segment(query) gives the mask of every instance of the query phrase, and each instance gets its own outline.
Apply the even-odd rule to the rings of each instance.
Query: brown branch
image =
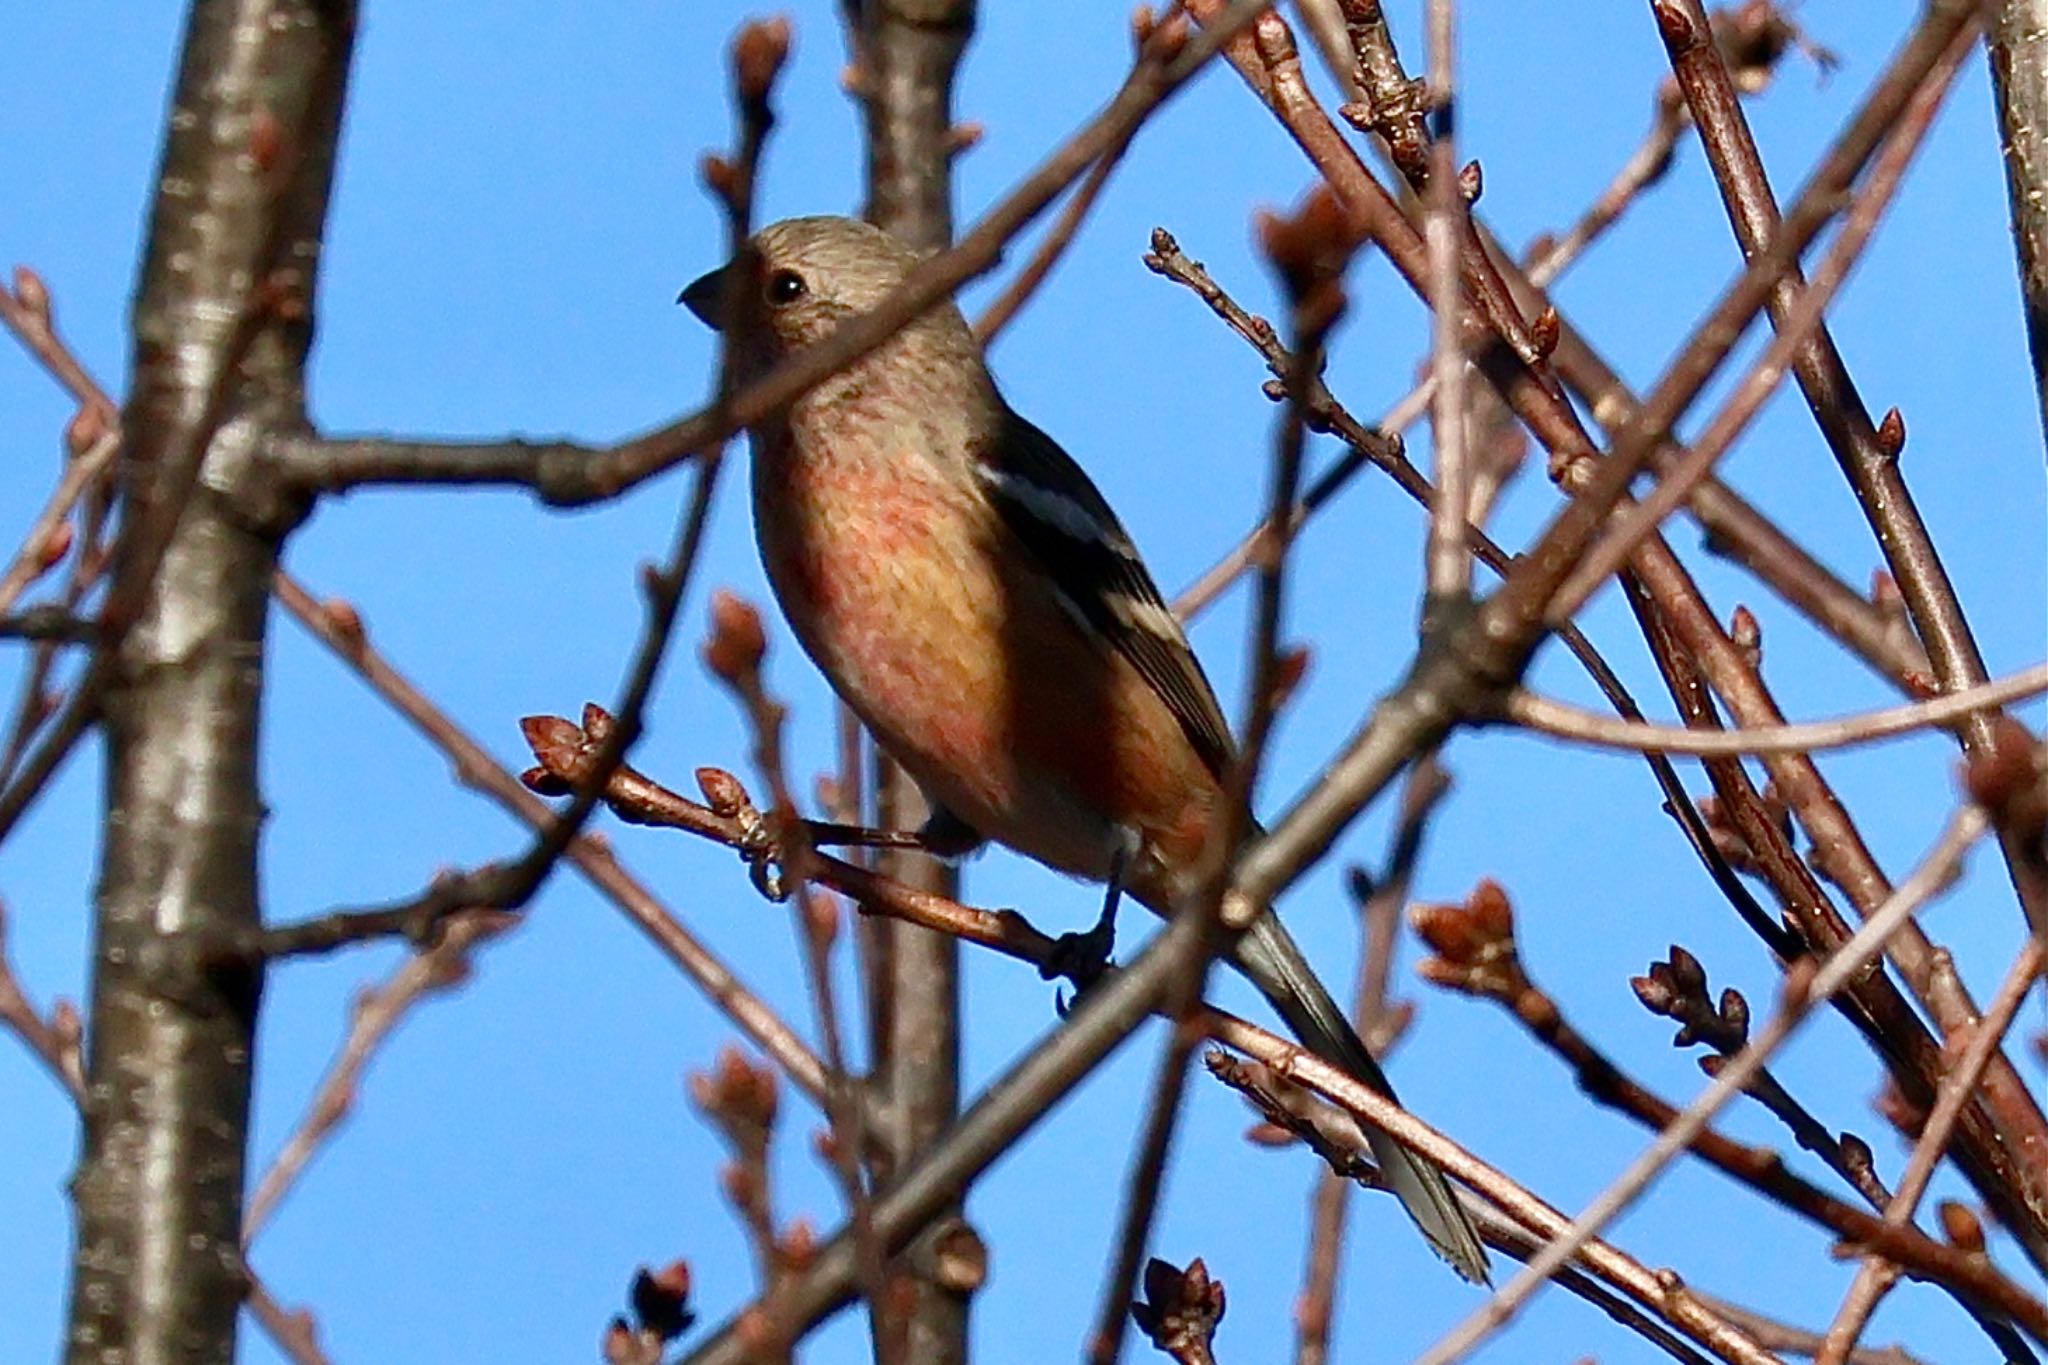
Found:
[[[1417,749],[1435,744],[1461,718],[1486,711],[1489,695],[1523,667],[1529,626],[1647,450],[1661,440],[1802,246],[1841,206],[1841,191],[1882,142],[1900,112],[1962,41],[1968,16],[1938,6],[1930,10],[1810,181],[1768,248],[1757,255],[1615,442],[1614,454],[1587,473],[1577,462],[1586,447],[1575,416],[1504,341],[1477,351],[1484,369],[1536,435],[1552,449],[1554,471],[1584,484],[1502,590],[1481,606],[1476,634],[1461,630],[1425,651],[1417,668],[1310,790],[1242,860],[1239,885],[1255,900],[1269,896],[1316,858]],[[1418,289],[1425,273],[1420,238],[1303,87],[1284,24],[1269,15],[1255,27],[1260,41],[1240,40],[1228,48],[1233,64],[1271,105],[1350,208],[1366,218],[1389,257]],[[1635,557],[1637,574],[1678,638],[1748,725],[1783,720],[1769,705],[1754,668],[1706,608],[1691,577],[1660,539],[1651,539]],[[2001,1084],[1998,1128],[1980,1118],[1967,1128],[1968,1169],[1988,1198],[2023,1216],[2031,1202],[2014,1194],[2029,1178],[1997,1130],[2023,1135],[2040,1127],[2038,1111],[2022,1090]],[[1861,842],[1809,760],[1781,755],[1769,764],[1826,858]],[[1871,1016],[1873,1034],[1890,1055],[1927,1071],[1926,1034],[1907,1010]],[[1909,925],[1894,948],[1910,966],[1926,940]]]
[[[1481,627],[1440,642],[1304,800],[1246,858],[1240,883],[1255,899],[1270,894],[1318,855],[1416,748],[1432,746],[1460,716],[1486,707],[1486,696],[1523,667],[1550,594],[1580,553],[1599,521],[1722,359],[1744,323],[1760,309],[1778,273],[1791,263],[1797,250],[1836,210],[1835,196],[1823,186],[1808,191],[1769,251],[1759,254],[1665,377],[1651,401],[1617,441],[1612,457],[1595,463],[1583,486],[1504,587],[1480,610]],[[1259,41],[1238,40],[1226,50],[1255,90],[1264,92],[1350,209],[1361,216],[1412,284],[1424,275],[1419,239],[1303,87],[1284,24],[1269,14],[1254,27]],[[1557,471],[1571,475],[1591,449],[1575,415],[1512,346],[1493,343],[1480,352],[1482,367],[1553,454]],[[1663,570],[1661,597],[1685,609],[1700,628],[1712,622],[1666,546],[1653,540],[1643,553]]]
[[[444,919],[459,912],[484,909],[517,911],[537,894],[598,802],[596,791],[641,734],[646,706],[672,635],[679,608],[697,566],[712,497],[723,461],[714,449],[698,460],[692,493],[679,515],[670,552],[662,565],[642,575],[646,617],[630,661],[615,718],[609,716],[591,761],[595,776],[554,819],[539,827],[527,850],[515,860],[441,876],[409,900],[370,910],[338,910],[315,919],[262,930],[236,946],[268,958],[325,952],[367,939],[402,936],[419,947],[435,942]],[[770,98],[789,51],[790,35],[786,20],[744,25],[731,44],[732,96],[740,121],[733,158],[706,157],[703,178],[723,205],[733,252],[744,251],[751,235],[752,196],[758,159],[774,121]],[[739,367],[730,346],[723,346],[720,367],[720,404],[734,390]]]
[[[867,220],[920,250],[941,250],[953,242],[954,84],[976,20],[972,0],[847,0],[850,84],[862,113]],[[960,1103],[960,1002],[958,944],[945,937],[891,922],[864,922],[857,929],[869,1002],[870,1088],[879,1120],[879,1180],[901,1169],[931,1145],[956,1116]],[[901,1292],[891,1300],[869,1297],[870,1322],[878,1361],[917,1365],[958,1365],[968,1358],[968,1299],[919,1274],[907,1261],[897,1267]],[[886,828],[919,828],[933,814],[920,789],[887,755],[876,749],[873,768],[876,824]],[[957,870],[917,850],[887,850],[873,855],[879,869],[935,893],[958,898]],[[872,1231],[855,1220],[854,1231],[861,1256],[875,1255]],[[1131,80],[1164,52],[1162,47],[1141,47]],[[1119,129],[1107,147],[1124,146],[1141,124],[1135,119]]]
[[[1958,40],[1917,87],[1887,134],[1834,239],[1797,304],[1776,315],[1777,335],[1684,455],[1664,466],[1658,483],[1647,498],[1621,516],[1559,591],[1553,610],[1569,616],[1671,511],[1686,500],[1743,432],[1814,339],[1826,335],[1825,310],[1844,283],[1892,201],[1944,102],[1967,48]]]
[[[21,547],[0,578],[0,613],[10,612],[24,590],[54,566],[54,558],[69,548],[64,530],[76,502],[109,474],[119,450],[119,439],[110,432],[104,432],[84,449],[70,458],[55,490],[22,539]]]
[[[1879,664],[1897,673],[1925,665],[1910,638],[1901,643],[1867,603],[1712,476],[1693,494],[1692,511],[1708,529],[1712,543],[1742,562],[1781,595]],[[1344,437],[1352,451],[1311,484],[1299,514],[1305,521],[1368,462],[1385,469],[1412,498],[1428,503],[1431,485],[1403,459],[1396,434],[1423,413],[1435,383],[1427,378],[1391,409],[1378,430],[1358,425],[1317,380],[1309,401],[1318,426]],[[1525,276],[1510,283],[1531,292],[1549,286],[1662,171],[1684,119],[1675,83],[1667,76],[1658,125],[1579,227],[1560,240],[1532,243]],[[1243,311],[1160,231],[1147,266],[1189,287],[1264,356],[1275,379],[1283,381],[1290,365],[1269,324]],[[1589,396],[1591,410],[1613,429],[1635,417],[1640,405],[1612,372],[1560,318],[1560,372]],[[1760,89],[1775,61],[1798,35],[1782,27],[1758,26],[1745,9],[1727,25],[1731,46],[1753,86]],[[1248,566],[1266,528],[1256,528],[1184,593],[1176,606],[1185,616],[1198,610]],[[1502,572],[1505,561],[1485,554],[1492,546],[1474,529],[1475,555]],[[1676,456],[1667,445],[1656,456],[1660,469]]]
[[[1207,931],[1197,915],[1172,921],[1132,963],[1083,994],[1061,1028],[996,1080],[939,1140],[879,1192],[874,1208],[875,1233],[888,1247],[900,1246],[953,1203],[973,1178],[1044,1116],[1058,1098],[1087,1075],[1148,1015],[1167,986],[1210,948]],[[844,1305],[855,1282],[854,1249],[850,1233],[842,1231],[819,1250],[807,1269],[780,1294],[771,1311],[784,1323],[812,1325]],[[759,1304],[741,1311],[686,1359],[694,1365],[736,1365],[754,1358],[746,1324],[769,1305]],[[926,895],[905,889],[914,900]]]
[[[1297,515],[1302,521],[1337,491],[1349,474],[1368,461],[1383,470],[1416,502],[1429,507],[1434,488],[1405,456],[1398,438],[1359,424],[1317,378],[1304,399],[1314,427],[1332,431],[1346,441],[1351,453],[1318,478],[1303,497]],[[1187,257],[1170,234],[1156,229],[1146,265],[1163,276],[1188,287],[1262,355],[1282,383],[1296,366],[1269,323],[1248,313],[1196,262]],[[1652,753],[1647,760],[1673,818],[1718,888],[1748,923],[1765,925],[1765,940],[1774,942],[1768,920],[1717,848],[1670,761]],[[1263,523],[1175,602],[1175,611],[1187,618],[1205,606],[1249,563],[1275,523]],[[1576,626],[1566,621],[1555,632],[1622,717],[1640,720],[1642,714],[1618,675]],[[1466,528],[1473,555],[1503,577],[1512,565],[1512,557],[1474,524]],[[1432,387],[1427,380],[1382,423],[1389,430],[1402,423],[1409,408],[1420,414],[1419,397]]]
[[[1765,1348],[1787,1355],[1813,1356],[1820,1348],[1822,1339],[1819,1333],[1771,1318],[1739,1304],[1707,1296],[1718,1311],[1750,1332]],[[1849,1357],[1849,1365],[1931,1365],[1902,1346],[1896,1344],[1880,1348],[1858,1347]]]
[[[1988,53],[1999,115],[2011,223],[2017,251],[2028,338],[2044,430],[2048,432],[2048,193],[2043,192],[2048,183],[2048,5],[2041,0],[2000,0],[1993,5]]]
[[[1454,33],[1451,0],[1429,0],[1425,14],[1429,61],[1422,94],[1437,117],[1438,133],[1429,143],[1427,169],[1418,187],[1423,193],[1423,231],[1428,259],[1428,296],[1431,310],[1432,448],[1436,489],[1431,504],[1425,548],[1425,615],[1471,598],[1471,569],[1464,531],[1472,510],[1473,475],[1467,449],[1466,291],[1461,280],[1461,249],[1473,236],[1466,198],[1458,175],[1454,139]],[[1475,175],[1471,187],[1475,196],[1479,185]]]
[[[1704,487],[1695,505],[1714,537],[1729,544],[1742,561],[1823,622],[1833,622],[1871,659],[1894,660],[1896,642],[1875,612],[1745,505],[1720,489],[1709,507]],[[1275,37],[1266,54],[1272,73],[1254,74],[1235,61],[1326,176],[1387,228],[1376,234],[1411,284],[1427,299],[1425,262],[1419,238],[1301,86],[1280,23],[1266,25]],[[1559,460],[1574,452],[1583,439],[1570,413],[1556,411],[1542,375],[1527,372],[1537,358],[1511,304],[1502,297],[1501,272],[1530,299],[1531,313],[1549,306],[1532,285],[1516,276],[1503,254],[1481,242],[1465,247],[1467,283],[1484,318],[1508,354],[1480,351],[1483,370],[1490,359],[1494,382],[1525,385],[1519,392],[1536,410],[1520,413]],[[1413,188],[1427,188],[1428,136],[1415,84],[1407,79],[1375,0],[1353,0],[1352,42],[1359,47],[1367,107],[1354,113],[1389,141],[1393,160]],[[1923,24],[1918,43],[1908,45],[1801,195],[1801,211],[1834,213],[1833,194],[1846,187],[1961,20],[1954,13],[1935,13]],[[1587,395],[1590,407],[1611,429],[1618,449],[1627,431],[1642,426],[1644,413],[1617,378],[1551,308],[1559,370]],[[1667,442],[1660,438],[1651,458],[1658,459]],[[1670,423],[1649,423],[1668,434]]]
[[[1226,853],[1252,832],[1252,798],[1275,718],[1300,664],[1283,659],[1280,641],[1292,536],[1284,530],[1273,538],[1259,567],[1250,646],[1248,693],[1240,745],[1221,782],[1226,799],[1207,847],[1215,851],[1199,880],[1200,891],[1177,911],[1204,924],[1211,951],[1171,987],[1165,1001],[1176,1024],[1164,1048],[1125,1203],[1114,1261],[1104,1284],[1087,1358],[1095,1365],[1112,1365],[1120,1357],[1127,1303],[1156,1211],[1160,1184],[1185,1092],[1189,1060],[1202,1035],[1196,1019],[1214,956],[1235,941],[1223,921]],[[1316,190],[1291,214],[1262,213],[1255,224],[1260,247],[1287,294],[1297,370],[1290,377],[1293,392],[1305,390],[1304,378],[1321,367],[1324,342],[1347,306],[1341,280],[1360,242],[1327,192]],[[1274,440],[1267,509],[1268,519],[1280,523],[1296,500],[1306,444],[1306,410],[1300,400],[1290,400]]]
[[[106,807],[98,886],[84,1143],[74,1194],[78,1218],[67,1334],[73,1358],[231,1358],[247,1284],[238,1254],[261,965],[219,966],[218,948],[261,927],[256,840],[265,815],[257,769],[268,581],[290,518],[242,518],[221,498],[190,496],[205,475],[231,485],[237,455],[217,438],[229,422],[252,432],[303,422],[303,362],[311,333],[310,307],[353,35],[352,4],[300,8],[257,3],[194,8],[187,25],[133,312],[134,381],[120,422],[123,518],[102,616],[107,632],[68,702],[0,797],[0,833],[13,827],[94,717],[105,717]]]
[[[1887,560],[1941,690],[1953,691],[1987,679],[1983,659],[1937,549],[1901,473],[1899,440],[1886,439],[1873,421],[1825,325],[1795,351],[1792,368],[1820,432],[1835,455]],[[1699,40],[1706,20],[1697,0],[1652,0],[1652,7],[1744,254],[1754,254],[1780,229],[1779,211],[1752,135],[1717,49]],[[2023,852],[2002,842],[2015,892],[2036,935],[2048,936],[2048,879]],[[1807,287],[1795,270],[1776,283],[1768,312],[1782,334]],[[1929,13],[1946,10],[1957,25],[1957,47],[1968,43],[1979,33],[1984,6],[1964,0],[1936,0]],[[1994,745],[1994,716],[1966,719],[1959,732],[1966,753],[1984,753]],[[1873,864],[1855,871],[1866,906],[1884,894],[1884,881]],[[2036,1221],[2048,1221],[2048,1204],[2036,1200]]]
[[[1205,1014],[1210,1035],[1316,1087],[1512,1210],[1546,1237],[1563,1228],[1567,1220],[1535,1202],[1516,1184],[1414,1118],[1288,1042],[1220,1011]],[[915,890],[840,860],[817,854],[813,878],[858,900],[865,912],[902,917],[1040,967],[1057,961],[1060,944],[1014,912],[981,910]],[[2016,1317],[2034,1330],[2048,1332],[2048,1310],[1982,1260],[1930,1240],[1912,1229],[1891,1230],[1874,1217],[1819,1196],[1812,1217],[1847,1237],[1911,1261],[1916,1271]],[[615,776],[607,798],[622,819],[682,829],[735,847],[752,858],[773,855],[760,829],[736,815],[732,798],[739,786],[727,775],[709,769],[700,774],[727,804],[724,810],[692,802],[630,771]],[[541,760],[562,779],[574,780],[576,752],[571,748],[542,750]],[[1647,1272],[1634,1282],[1644,1295],[1662,1302],[1665,1292]],[[1769,1158],[1732,1164],[1746,1180],[1757,1166],[1783,1168]]]
[[[55,325],[54,307],[47,285],[37,273],[23,265],[15,267],[12,292],[0,284],[0,320],[84,409],[90,412],[104,431],[118,432],[120,409],[77,357]]]
[[[761,1300],[769,1309],[756,1314],[749,1324],[753,1360],[761,1365],[789,1365],[803,1325],[772,1310],[815,1251],[815,1233],[804,1219],[783,1224],[774,1212],[772,1151],[779,1110],[774,1070],[752,1063],[737,1048],[725,1047],[710,1070],[689,1076],[690,1098],[732,1149],[733,1161],[721,1170],[720,1189],[738,1216],[755,1259]]]
[[[1787,926],[1746,917],[1752,928],[1786,961],[1810,951],[1831,951],[1848,941],[1852,930],[1823,889],[1813,869],[1794,849],[1784,801],[1775,786],[1768,798],[1759,794],[1739,760],[1710,757],[1703,762],[1718,794],[1718,814],[1743,858],[1771,886],[1787,916]],[[1906,998],[1885,973],[1873,973],[1852,985],[1835,1007],[1866,1038],[1900,1086],[1918,1102],[1930,1104],[1943,1063],[1939,1046]],[[2011,1096],[1995,1095],[1965,1115],[1958,1160],[1975,1188],[2005,1216],[2025,1217],[2018,1189],[2026,1177],[1987,1113],[1992,1103],[2029,1105],[2022,1089]],[[1686,723],[1715,729],[1720,722],[1703,677],[1646,595],[1633,590],[1629,600]],[[1907,923],[1887,951],[1899,955],[1903,940],[1927,941],[1916,925]]]
[[[1666,960],[1652,961],[1645,976],[1630,978],[1630,986],[1645,1009],[1680,1024],[1673,1047],[1708,1046],[1713,1052],[1698,1059],[1701,1069],[1711,1078],[1749,1042],[1750,1007],[1747,998],[1735,987],[1725,987],[1717,999],[1709,993],[1706,970],[1693,954],[1674,943]],[[1759,1067],[1744,1091],[1782,1122],[1800,1147],[1813,1154],[1875,1207],[1882,1209],[1891,1195],[1878,1175],[1868,1143],[1852,1133],[1835,1134],[1798,1100],[1767,1067]]]

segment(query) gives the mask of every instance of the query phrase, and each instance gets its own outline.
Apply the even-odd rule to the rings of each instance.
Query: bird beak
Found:
[[[678,297],[678,302],[688,308],[698,319],[715,332],[723,332],[724,296],[728,267],[721,267],[702,276],[683,289]]]

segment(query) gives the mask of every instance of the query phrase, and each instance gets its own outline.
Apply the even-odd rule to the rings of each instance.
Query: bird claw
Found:
[[[1104,978],[1113,964],[1117,908],[1121,892],[1113,883],[1098,921],[1086,932],[1061,934],[1054,941],[1053,948],[1039,968],[1042,980],[1064,979],[1074,984],[1075,992],[1071,997],[1056,991],[1055,1006],[1059,1017],[1065,1018],[1075,1004]]]

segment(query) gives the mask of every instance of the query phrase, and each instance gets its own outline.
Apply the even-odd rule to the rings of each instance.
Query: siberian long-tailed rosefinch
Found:
[[[951,820],[1066,873],[1119,883],[1148,907],[1166,914],[1189,892],[1204,843],[1217,832],[1234,743],[1208,680],[1125,531],[1090,479],[1060,447],[1003,401],[961,312],[944,304],[753,430],[752,491],[758,541],[770,583],[802,646],[881,744]],[[757,374],[882,300],[918,261],[914,251],[878,229],[847,218],[788,219],[761,231],[738,261],[691,284],[682,299],[716,329],[731,305],[742,374]],[[1267,911],[1241,937],[1234,959],[1309,1049],[1391,1098],[1386,1078],[1278,920]],[[1475,1231],[1437,1169],[1376,1130],[1368,1134],[1388,1182],[1435,1249],[1466,1278],[1484,1282],[1487,1264]]]

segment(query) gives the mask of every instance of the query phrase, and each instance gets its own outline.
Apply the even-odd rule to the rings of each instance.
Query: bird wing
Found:
[[[1036,557],[1069,605],[1108,640],[1164,701],[1208,769],[1220,779],[1234,757],[1234,743],[1216,696],[1182,629],[1116,515],[1082,468],[1050,436],[1007,407],[1001,438],[982,452],[978,467],[1003,521]]]

